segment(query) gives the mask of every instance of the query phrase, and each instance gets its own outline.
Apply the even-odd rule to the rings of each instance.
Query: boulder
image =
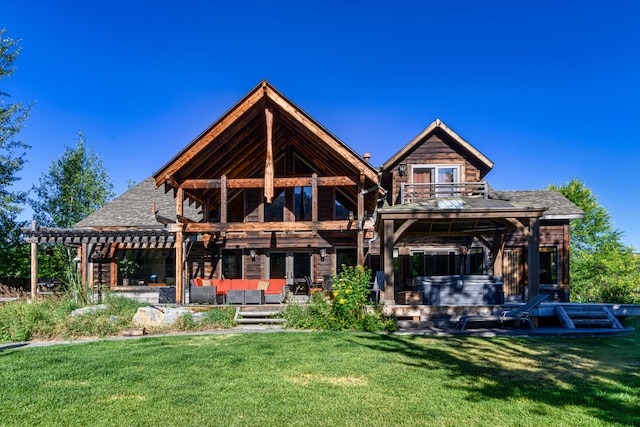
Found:
[[[136,326],[143,327],[162,326],[171,325],[177,321],[181,317],[186,314],[193,316],[193,311],[184,309],[165,307],[148,306],[139,308],[133,318],[133,322]]]
[[[74,310],[70,313],[70,317],[74,317],[83,315],[96,313],[107,309],[107,306],[104,304],[97,304],[99,305],[83,307],[75,310]]]

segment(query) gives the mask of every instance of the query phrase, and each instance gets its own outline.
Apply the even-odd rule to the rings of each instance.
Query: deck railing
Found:
[[[488,197],[487,182],[457,182],[455,183],[419,183],[421,184],[405,183],[401,183],[401,203],[404,204],[435,197],[481,197],[486,199]]]

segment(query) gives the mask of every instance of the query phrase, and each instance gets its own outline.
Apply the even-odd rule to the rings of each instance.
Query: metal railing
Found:
[[[487,186],[486,182],[457,182],[455,183],[422,183],[418,184],[406,183],[401,183],[401,203],[404,204],[435,197],[480,197],[486,199],[488,196]]]

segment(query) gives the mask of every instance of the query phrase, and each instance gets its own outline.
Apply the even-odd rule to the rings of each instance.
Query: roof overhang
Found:
[[[412,148],[426,139],[434,132],[439,129],[443,131],[456,143],[463,149],[476,159],[486,170],[485,174],[493,168],[494,163],[454,131],[446,125],[438,118],[425,129],[415,137],[393,156],[383,164],[382,168],[385,170],[391,168],[403,158]]]
[[[265,110],[273,113],[273,154],[291,145],[302,158],[315,160],[319,176],[352,176],[364,182],[365,188],[378,184],[378,170],[370,164],[267,82],[263,81],[211,125],[154,174],[155,187],[165,184],[176,189],[186,180],[219,178],[223,176],[230,178],[260,178],[264,173],[266,150],[267,120]],[[185,189],[185,195],[198,203],[204,199],[204,190]]]

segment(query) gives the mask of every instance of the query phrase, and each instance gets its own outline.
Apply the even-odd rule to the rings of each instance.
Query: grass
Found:
[[[58,298],[42,298],[34,302],[18,301],[0,304],[0,343],[40,340],[73,339],[93,337],[105,337],[122,334],[123,329],[134,327],[132,320],[138,308],[145,305],[124,297],[108,296],[105,300],[106,310],[71,318],[69,313],[82,305],[69,296],[65,296]],[[198,323],[184,317],[171,326],[148,328],[148,332],[193,331],[233,327],[235,311],[233,307],[210,309]]]
[[[11,348],[0,351],[0,425],[122,426],[243,425],[383,426],[388,425],[425,426],[609,426],[640,425],[640,338],[636,335],[604,339],[532,339],[455,337],[445,338],[333,332],[280,332],[264,334],[223,334],[149,338],[22,349]]]

